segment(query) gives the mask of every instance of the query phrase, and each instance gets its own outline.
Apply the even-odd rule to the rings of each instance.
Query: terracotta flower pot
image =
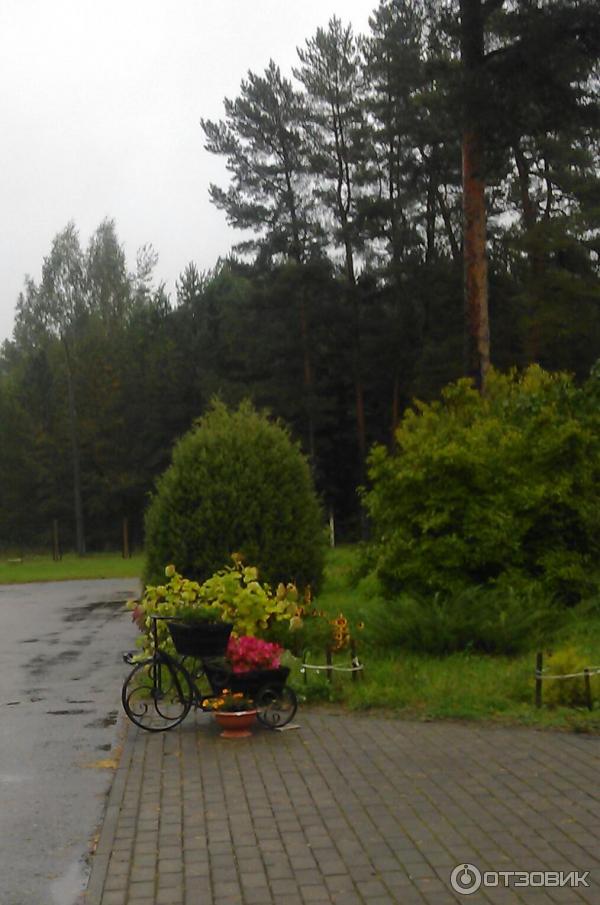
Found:
[[[219,734],[224,738],[242,738],[251,736],[250,728],[256,720],[257,714],[256,709],[251,711],[233,712],[215,712],[214,715],[218,724],[222,727],[223,731]]]

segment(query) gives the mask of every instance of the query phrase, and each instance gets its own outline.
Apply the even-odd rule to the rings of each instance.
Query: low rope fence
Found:
[[[591,682],[591,677],[600,674],[600,666],[585,667],[581,671],[570,673],[551,674],[544,672],[543,661],[543,654],[539,651],[536,657],[535,682],[535,703],[538,708],[542,707],[543,687],[543,682],[550,680],[563,680],[583,678],[584,682],[586,706],[590,712],[593,708],[593,704]]]
[[[308,662],[310,651],[304,651],[300,672],[304,679],[305,685],[308,680],[309,671],[314,671],[318,673],[326,672],[329,683],[333,681],[333,672],[351,673],[353,682],[363,678],[364,665],[358,658],[355,645],[352,641],[349,648],[350,654],[350,666],[345,666],[333,663],[333,658],[332,651],[329,647],[325,651],[325,663],[319,664],[313,664]]]

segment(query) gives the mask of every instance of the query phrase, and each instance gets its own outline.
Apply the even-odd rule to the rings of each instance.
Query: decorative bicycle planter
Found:
[[[195,626],[194,639],[189,632],[173,632],[174,622],[173,617],[152,616],[153,655],[136,663],[124,682],[122,690],[122,704],[129,719],[142,729],[155,732],[171,729],[183,721],[192,707],[205,711],[214,711],[212,704],[225,689],[243,692],[253,698],[258,722],[270,729],[282,728],[292,720],[297,710],[297,696],[286,684],[290,669],[259,670],[248,673],[234,673],[230,662],[223,656],[231,630],[230,625],[228,633],[202,633],[208,626]],[[174,657],[160,648],[157,626],[159,619],[168,622],[179,658]],[[125,655],[126,662],[135,663],[130,655]],[[191,665],[187,663],[187,658],[193,659]]]

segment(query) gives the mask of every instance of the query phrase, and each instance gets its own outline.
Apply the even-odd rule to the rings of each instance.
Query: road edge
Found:
[[[87,887],[84,894],[85,905],[100,905],[107,875],[127,778],[132,757],[136,732],[126,719],[122,716],[124,737],[120,759],[114,775],[101,825],[99,841],[92,857],[91,869]]]

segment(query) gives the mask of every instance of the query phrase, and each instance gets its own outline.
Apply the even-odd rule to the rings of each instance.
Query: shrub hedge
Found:
[[[369,475],[371,484],[363,496],[373,527],[372,563],[387,594],[409,593],[430,601],[436,593],[453,596],[475,586],[516,591],[520,597],[572,605],[597,592],[600,583],[600,369],[596,366],[585,386],[577,387],[570,376],[532,366],[523,373],[490,373],[485,397],[476,392],[466,379],[447,387],[441,400],[428,404],[417,403],[405,416],[397,432],[394,451],[377,446],[370,457]]]
[[[240,553],[246,561],[258,566],[261,579],[272,584],[295,582],[300,588],[309,585],[317,589],[322,579],[324,548],[323,518],[307,461],[283,424],[272,421],[246,401],[233,411],[218,401],[174,447],[171,465],[160,478],[146,515],[146,558],[145,580],[157,584],[162,578],[166,564],[173,563],[181,574],[201,582],[231,562],[231,554]]]

